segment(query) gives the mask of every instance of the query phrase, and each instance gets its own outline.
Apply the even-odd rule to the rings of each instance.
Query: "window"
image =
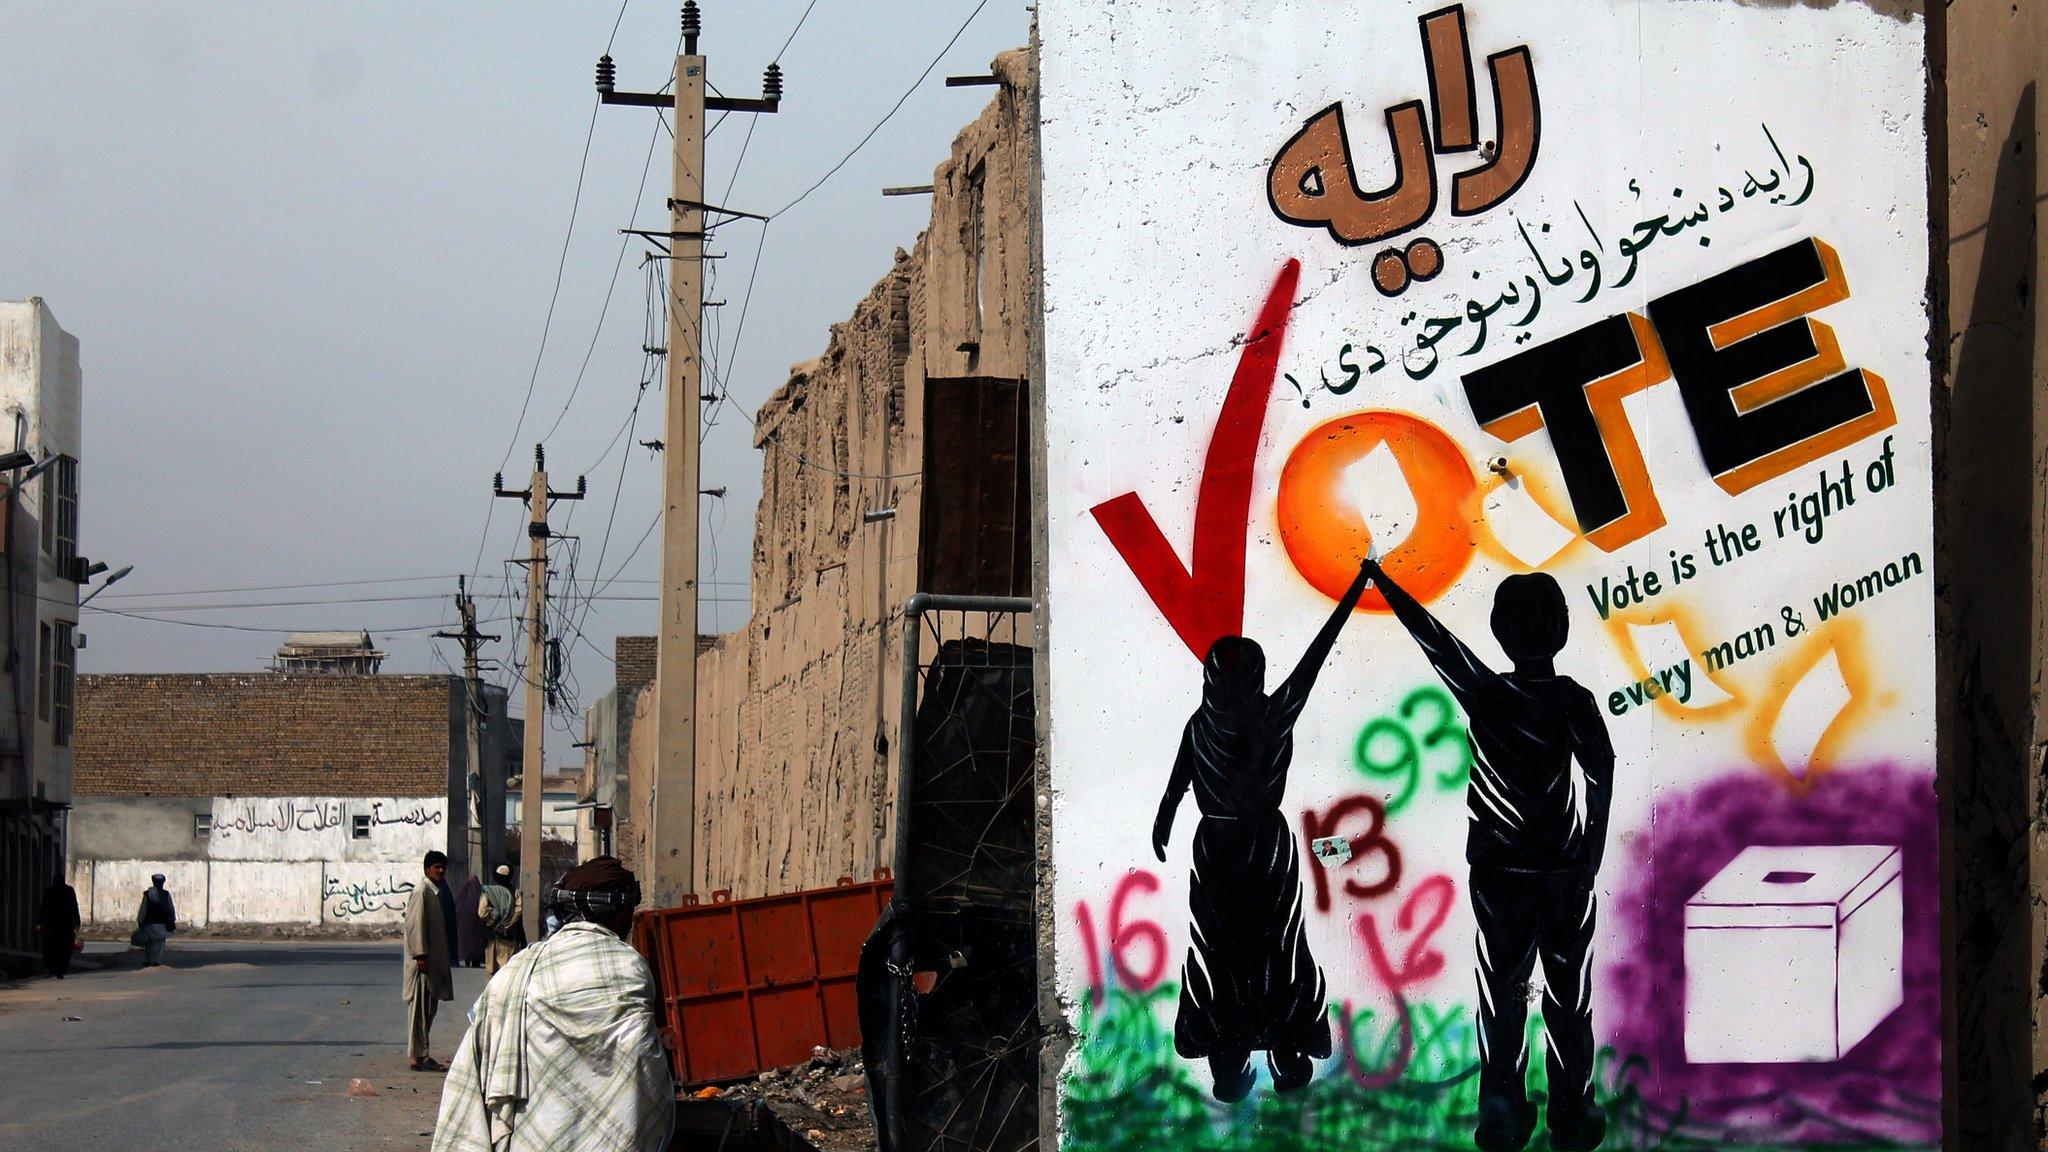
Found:
[[[352,835],[354,839],[365,840],[370,838],[372,823],[372,817],[368,815],[354,815],[352,822]]]
[[[51,470],[56,478],[56,525],[55,556],[63,570],[77,557],[78,517],[78,461],[67,456],[60,456]]]
[[[211,822],[210,815],[203,813],[193,815],[193,835],[195,839],[209,839]]]
[[[40,489],[42,550],[56,558],[63,567],[77,556],[78,496],[78,460],[60,455],[43,475]]]
[[[59,747],[71,746],[73,731],[75,664],[74,622],[59,620],[54,623],[53,640],[53,673],[51,681],[53,699],[52,718],[54,726],[53,743]]]
[[[930,592],[975,595],[1029,596],[1031,592],[1029,440],[1027,383],[1019,379],[934,376],[926,380],[923,517],[919,543],[919,588]]]
[[[41,625],[39,631],[37,696],[39,720],[47,722],[52,718],[52,628],[46,623]]]

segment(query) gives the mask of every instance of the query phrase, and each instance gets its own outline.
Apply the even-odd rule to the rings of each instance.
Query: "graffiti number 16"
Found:
[[[1109,902],[1107,951],[1119,986],[1141,993],[1151,990],[1162,979],[1168,959],[1168,943],[1163,929],[1152,920],[1126,920],[1124,903],[1134,893],[1149,895],[1158,891],[1161,883],[1150,871],[1133,870],[1118,884]],[[1075,904],[1076,920],[1088,966],[1091,999],[1099,1005],[1105,984],[1103,968],[1104,944],[1098,938],[1093,912],[1085,901]],[[1131,950],[1141,942],[1149,954],[1143,970],[1130,963]]]
[[[1370,777],[1394,781],[1394,790],[1385,804],[1388,815],[1399,813],[1414,796],[1421,784],[1425,755],[1434,756],[1436,765],[1432,774],[1437,789],[1449,791],[1463,788],[1469,777],[1472,755],[1465,727],[1448,693],[1435,685],[1416,688],[1403,699],[1397,710],[1399,718],[1385,716],[1374,719],[1359,733],[1354,750],[1358,767]]]

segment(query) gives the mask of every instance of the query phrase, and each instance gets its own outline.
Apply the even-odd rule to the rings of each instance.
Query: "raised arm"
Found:
[[[1469,706],[1471,700],[1484,695],[1500,678],[1424,607],[1389,577],[1375,560],[1367,562],[1368,573],[1398,620],[1416,641],[1439,675],[1461,703]]]
[[[1184,730],[1166,791],[1162,798],[1153,830],[1153,845],[1157,858],[1163,863],[1166,858],[1165,852],[1177,810],[1192,781],[1194,754],[1191,723]]]
[[[1369,581],[1369,573],[1362,563],[1358,575],[1288,677],[1275,694],[1286,708],[1290,716],[1298,712],[1303,705],[1340,632],[1354,611]]]
[[[1581,687],[1569,727],[1572,753],[1584,776],[1587,813],[1586,833],[1589,843],[1592,866],[1597,874],[1606,844],[1615,756],[1604,719],[1594,698]]]

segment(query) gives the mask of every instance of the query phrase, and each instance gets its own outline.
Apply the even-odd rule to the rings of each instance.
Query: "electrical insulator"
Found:
[[[763,91],[765,98],[771,101],[779,101],[783,93],[783,83],[782,72],[777,63],[770,62],[765,71],[763,82]]]
[[[699,8],[695,0],[686,0],[681,13],[681,28],[685,42],[685,55],[697,55],[696,43],[701,27]]]
[[[615,66],[612,58],[608,55],[603,55],[598,62],[596,70],[596,87],[599,92],[609,94],[615,90]]]

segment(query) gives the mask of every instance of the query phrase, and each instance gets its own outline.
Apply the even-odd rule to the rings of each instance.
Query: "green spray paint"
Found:
[[[1179,988],[1169,981],[1143,993],[1105,988],[1099,1005],[1084,998],[1076,1021],[1079,1038],[1062,1091],[1062,1151],[1076,1152],[1470,1152],[1477,1111],[1477,1046],[1469,1006],[1421,1003],[1408,1008],[1413,1047],[1409,1061],[1396,1077],[1378,1087],[1364,1088],[1351,1072],[1380,1080],[1398,1055],[1399,1021],[1368,1007],[1349,1013],[1350,1057],[1341,1052],[1304,1091],[1282,1097],[1262,1085],[1244,1102],[1228,1106],[1211,1098],[1192,1064],[1175,1055],[1169,1023]],[[1684,1109],[1658,1109],[1636,1087],[1648,1068],[1642,1060],[1604,1049],[1595,1062],[1595,1091],[1610,1120],[1604,1152],[1902,1152],[1890,1143],[1794,1144],[1770,1142],[1768,1133],[1709,1131],[1687,1119]],[[1532,1014],[1528,1027],[1530,1096],[1540,1107],[1546,1095],[1540,1018]],[[1528,1149],[1548,1152],[1548,1133],[1540,1122]]]

